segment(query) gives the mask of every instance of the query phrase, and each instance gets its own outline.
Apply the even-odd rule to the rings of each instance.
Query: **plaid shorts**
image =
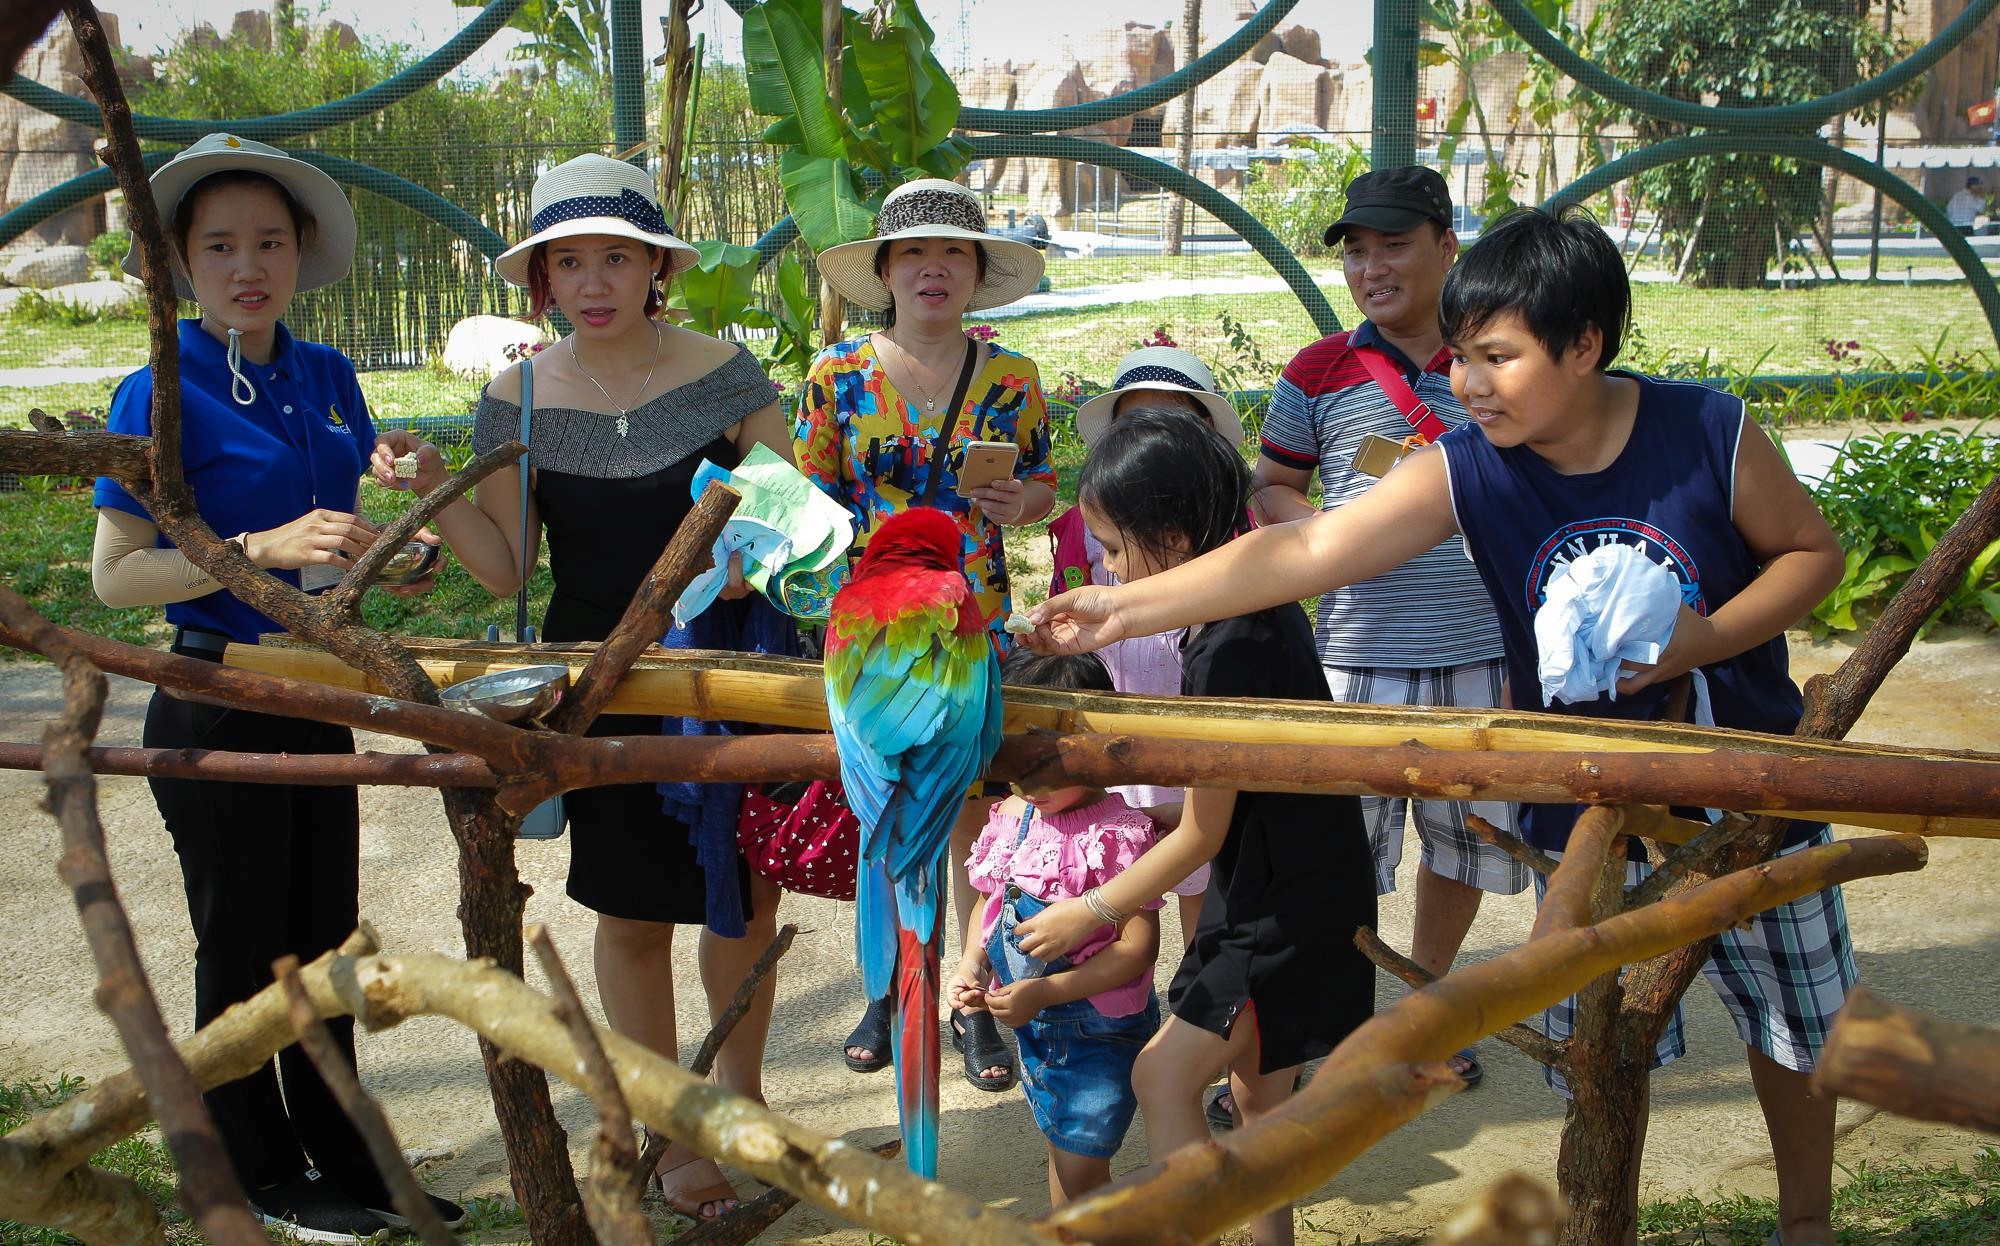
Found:
[[[1499,849],[1486,844],[1465,826],[1466,814],[1476,814],[1506,832],[1515,833],[1513,806],[1505,801],[1468,802],[1362,796],[1361,802],[1376,863],[1378,896],[1395,891],[1395,874],[1403,854],[1406,817],[1413,811],[1422,849],[1421,868],[1490,893],[1513,895],[1527,889],[1531,871]],[[1399,706],[1436,706],[1494,708],[1503,706],[1504,663],[1498,660],[1430,668],[1328,666],[1324,669],[1334,701]]]
[[[1747,928],[1731,928],[1719,937],[1702,971],[1732,1016],[1742,1040],[1790,1071],[1811,1072],[1836,1016],[1857,978],[1841,888],[1836,885],[1758,914]],[[1686,1054],[1683,1009],[1678,1004],[1655,1049],[1654,1069]],[[1568,1038],[1575,1028],[1573,996],[1543,1012],[1543,1032],[1558,1041]],[[1778,855],[1832,843],[1831,831],[1823,827],[1815,837],[1781,851]],[[1630,890],[1652,871],[1647,863],[1628,861],[1626,886]],[[1549,1085],[1568,1096],[1561,1074],[1545,1069]],[[1538,907],[1546,887],[1546,879],[1535,877]]]

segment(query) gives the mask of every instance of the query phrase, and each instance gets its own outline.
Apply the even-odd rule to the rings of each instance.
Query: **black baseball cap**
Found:
[[[1365,173],[1348,185],[1344,213],[1325,230],[1324,240],[1329,246],[1338,243],[1349,228],[1359,226],[1394,234],[1406,232],[1429,220],[1447,229],[1452,227],[1452,204],[1447,183],[1436,171],[1424,166],[1407,166]]]

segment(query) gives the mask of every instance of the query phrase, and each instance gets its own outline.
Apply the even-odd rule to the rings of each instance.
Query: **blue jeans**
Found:
[[[1114,1018],[1103,1016],[1087,998],[1047,1007],[1015,1032],[1020,1059],[1020,1079],[1037,1124],[1051,1145],[1070,1154],[1109,1159],[1122,1143],[1138,1106],[1132,1087],[1132,1070],[1141,1049],[1161,1023],[1158,999],[1149,993],[1147,1007],[1135,1015]],[[1048,905],[1010,885],[987,949],[998,982],[1010,983],[1071,969],[1067,956],[1046,964],[1024,954],[1019,947],[1014,929]]]

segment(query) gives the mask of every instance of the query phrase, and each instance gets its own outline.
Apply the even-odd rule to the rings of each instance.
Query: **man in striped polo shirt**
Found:
[[[1319,472],[1325,509],[1334,509],[1368,490],[1376,478],[1357,467],[1357,455],[1370,437],[1401,443],[1423,429],[1431,440],[1467,419],[1449,384],[1450,357],[1439,332],[1438,295],[1458,250],[1446,181],[1427,167],[1405,167],[1364,174],[1348,186],[1345,211],[1325,232],[1326,242],[1341,247],[1349,291],[1365,318],[1356,329],[1327,336],[1295,356],[1277,383],[1263,429],[1254,503],[1260,523],[1286,522],[1314,513],[1306,494],[1314,471]],[[1335,700],[1373,704],[1493,707],[1504,705],[1501,635],[1488,595],[1459,541],[1452,540],[1388,573],[1321,597],[1316,629],[1321,660]],[[1412,958],[1436,976],[1448,972],[1485,893],[1518,894],[1529,884],[1526,868],[1466,829],[1466,814],[1475,813],[1511,832],[1512,812],[1506,803],[1362,798],[1377,862],[1377,893],[1394,891],[1407,814],[1412,803],[1423,853],[1416,881]],[[1482,1074],[1469,1050],[1453,1062],[1469,1083]]]

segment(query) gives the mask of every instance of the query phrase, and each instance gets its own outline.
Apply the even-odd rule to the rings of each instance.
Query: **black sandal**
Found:
[[[869,1003],[860,1021],[844,1042],[842,1049],[843,1058],[848,1068],[856,1073],[873,1073],[892,1064],[891,1039],[891,996],[886,995]],[[858,1058],[848,1053],[847,1048],[862,1048],[872,1053],[869,1059]]]
[[[1014,1055],[1001,1038],[995,1021],[991,1014],[983,1011],[965,1012],[953,1009],[949,1015],[953,1046],[963,1054],[963,1070],[966,1080],[976,1088],[991,1092],[1002,1092],[1011,1088],[1015,1081]],[[999,1077],[984,1076],[985,1069],[1001,1067],[1007,1071]]]

